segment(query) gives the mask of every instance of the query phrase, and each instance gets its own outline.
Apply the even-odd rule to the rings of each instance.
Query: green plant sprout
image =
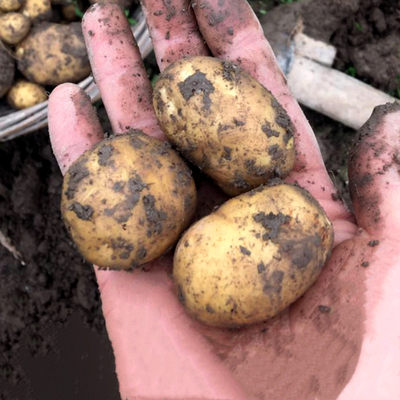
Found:
[[[360,23],[356,22],[354,25],[356,29],[360,32],[364,31],[363,30],[363,27]]]
[[[345,73],[353,77],[355,77],[357,73],[356,68],[353,66],[349,66],[345,71]]]
[[[156,82],[157,82],[158,78],[159,78],[159,74],[155,74],[151,79],[151,83],[152,87],[154,87]]]
[[[127,18],[130,25],[133,26],[137,24],[137,20],[130,15],[130,10],[125,8],[124,13]]]
[[[72,3],[74,5],[74,9],[75,15],[79,17],[81,20],[84,14],[82,10],[80,8],[78,4],[77,0],[73,0]]]

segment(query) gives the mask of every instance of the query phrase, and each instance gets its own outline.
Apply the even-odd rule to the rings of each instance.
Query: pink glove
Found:
[[[252,10],[244,0],[211,0],[203,1],[167,0],[163,1],[145,0],[143,5],[161,71],[175,60],[187,55],[212,55],[238,63],[273,93],[289,114],[296,128],[297,163],[287,182],[297,182],[311,192],[327,212],[335,227],[335,248],[317,283],[296,303],[268,322],[236,331],[206,327],[187,316],[172,290],[169,275],[171,260],[166,256],[149,266],[149,272],[138,270],[132,273],[96,270],[108,332],[114,351],[122,399],[236,399],[303,400],[314,399],[369,400],[400,399],[400,257],[398,253],[400,233],[400,105],[379,106],[361,132],[359,141],[351,155],[349,173],[355,216],[351,215],[340,201],[335,201],[335,189],[325,169],[315,137],[298,104],[291,96],[268,43]],[[83,28],[93,71],[115,133],[124,132],[130,128],[141,129],[152,136],[163,137],[155,117],[151,101],[151,86],[124,14],[115,4],[93,5],[84,17]],[[52,92],[49,103],[49,127],[53,148],[61,169],[64,173],[72,162],[104,136],[101,127],[87,96],[75,85],[65,83]]]

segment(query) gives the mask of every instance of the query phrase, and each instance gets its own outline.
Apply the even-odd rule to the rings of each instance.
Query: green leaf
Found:
[[[157,74],[153,76],[151,80],[151,83],[153,87],[154,87],[159,77],[159,74]]]
[[[74,6],[74,11],[76,15],[80,18],[82,18],[84,14],[80,9],[76,3]]]
[[[356,22],[355,24],[355,28],[359,31],[361,32],[363,31],[363,27],[360,23]]]
[[[353,77],[355,77],[357,73],[356,68],[353,66],[348,67],[345,71],[345,73]]]
[[[131,17],[132,18],[128,18],[128,21],[131,26],[133,26],[137,24],[137,20]]]

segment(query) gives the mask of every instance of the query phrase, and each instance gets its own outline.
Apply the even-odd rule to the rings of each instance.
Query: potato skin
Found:
[[[0,99],[8,91],[11,86],[13,82],[15,70],[14,60],[7,52],[7,51],[0,46],[0,72],[1,70],[0,77]]]
[[[163,254],[177,241],[178,237],[189,222],[194,212],[196,203],[196,191],[190,170],[179,156],[167,143],[150,137],[139,131],[117,136],[103,141],[85,153],[74,163],[65,176],[62,191],[61,212],[68,230],[83,256],[90,262],[104,268],[119,269],[130,269],[155,259]]]
[[[12,86],[7,95],[7,100],[9,104],[13,107],[17,109],[24,109],[33,106],[42,102],[46,101],[48,97],[46,92],[44,88],[39,85],[28,81],[20,80]]]
[[[209,325],[224,327],[237,327],[263,321],[274,316],[298,298],[314,283],[330,253],[333,241],[333,228],[322,208],[305,190],[293,185],[278,184],[274,186],[262,186],[228,201],[216,211],[190,227],[181,238],[175,251],[173,273],[179,298],[191,315]]]
[[[157,117],[161,126],[168,138],[184,156],[213,178],[227,194],[236,195],[267,182],[272,177],[277,176],[285,177],[292,168],[295,158],[294,142],[291,123],[287,114],[270,92],[239,67],[230,62],[208,57],[199,57],[180,59],[167,68],[161,75],[155,86],[153,101]]]
[[[0,10],[6,12],[10,12],[18,10],[21,6],[23,2],[22,0],[0,0]]]
[[[52,11],[51,4],[50,0],[25,0],[21,11],[24,15],[32,20],[38,21],[39,20],[44,20],[49,21],[52,16]]]
[[[86,77],[90,72],[90,66],[82,33],[80,23],[71,23],[66,25],[44,22],[34,26],[28,36],[17,46],[16,53],[18,60],[18,68],[28,80],[44,85],[56,85],[66,82],[76,82]]]
[[[31,25],[30,19],[22,14],[14,12],[10,12],[0,16],[0,39],[9,44],[14,45],[20,42],[28,33],[30,29]]]

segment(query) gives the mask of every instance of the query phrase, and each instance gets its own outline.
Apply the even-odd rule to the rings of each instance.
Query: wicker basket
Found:
[[[9,140],[47,126],[47,101],[23,110],[10,113],[0,118],[0,142]],[[152,45],[144,16],[140,8],[133,17],[139,22],[131,28],[132,30],[143,58],[147,57],[152,50]],[[100,93],[91,75],[78,84],[88,94],[91,99],[92,103],[100,99]]]

